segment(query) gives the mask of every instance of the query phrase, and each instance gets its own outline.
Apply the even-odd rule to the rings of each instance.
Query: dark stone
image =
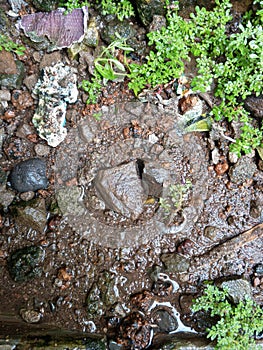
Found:
[[[158,309],[160,310],[155,311],[152,315],[153,322],[158,326],[160,332],[165,333],[169,333],[175,331],[178,327],[178,323],[175,317],[168,312],[168,311],[162,309]]]
[[[24,65],[21,61],[17,60],[15,61],[17,72],[18,73],[12,74],[0,74],[0,85],[4,86],[9,89],[20,89],[21,86],[24,78],[25,73],[25,69]]]
[[[118,38],[116,34],[117,32],[120,37],[124,39],[128,42],[128,40],[133,38],[137,35],[136,31],[127,19],[122,22],[117,20],[114,20],[106,24],[101,34],[101,36],[104,41],[109,44],[110,43],[114,41]]]
[[[32,158],[21,162],[16,165],[12,171],[10,177],[11,187],[20,192],[35,191],[39,189],[45,189],[48,185],[48,180],[46,176],[46,163],[42,160],[38,158]]]
[[[86,299],[87,311],[89,317],[93,318],[97,316],[102,316],[108,308],[112,307],[118,300],[118,298],[115,292],[116,284],[116,275],[107,271],[100,273],[98,281],[94,283],[89,291]]]
[[[17,282],[22,282],[27,281],[36,277],[39,277],[43,269],[39,266],[42,264],[44,257],[44,251],[39,247],[33,246],[29,246],[19,249],[12,253],[8,260],[8,270],[13,280]]]
[[[259,276],[263,276],[263,263],[260,263],[256,265],[254,269],[256,274]]]
[[[99,339],[88,339],[85,343],[86,349],[91,350],[106,350],[106,346],[104,341]]]
[[[56,9],[59,3],[59,1],[57,0],[34,0],[32,1],[35,8],[40,11],[48,12]]]
[[[154,14],[155,15],[164,15],[165,13],[165,0],[136,0],[135,2],[136,4],[138,13],[141,20],[144,25],[148,25],[152,22]]]
[[[263,95],[259,95],[261,96],[255,97],[251,96],[247,98],[244,104],[245,108],[255,117],[259,118],[263,118]]]

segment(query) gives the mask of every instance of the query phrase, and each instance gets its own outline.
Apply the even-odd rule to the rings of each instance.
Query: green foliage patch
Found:
[[[249,113],[242,106],[242,100],[253,94],[257,96],[263,91],[263,52],[262,48],[263,36],[263,0],[254,0],[258,7],[257,13],[248,12],[243,18],[236,33],[228,34],[228,27],[232,18],[230,11],[232,5],[229,0],[215,0],[216,6],[212,11],[197,6],[195,13],[190,14],[190,20],[185,20],[178,15],[179,2],[175,1],[171,7],[167,2],[167,25],[156,32],[148,33],[149,45],[153,47],[143,64],[130,64],[129,85],[136,95],[146,87],[156,88],[156,86],[166,83],[180,77],[184,70],[184,63],[192,55],[196,58],[198,73],[192,82],[192,90],[206,92],[215,81],[215,96],[220,97],[221,103],[212,109],[211,115],[216,122],[225,117],[229,122],[234,120],[242,123],[240,137],[230,146],[230,150],[238,155],[250,153],[254,148],[262,145],[263,129],[254,125]]]
[[[107,82],[109,80],[113,81],[115,79],[123,77],[127,75],[126,68],[127,62],[126,57],[126,53],[134,50],[126,44],[124,39],[123,39],[119,38],[113,42],[107,47],[102,50],[102,51],[94,61],[94,73],[90,81],[86,80],[82,80],[82,86],[83,90],[87,92],[89,96],[86,103],[97,103],[102,88]],[[123,64],[118,60],[115,55],[117,50],[121,50],[124,54],[123,59]]]
[[[97,1],[97,3],[99,2],[100,3],[102,7],[103,13],[105,15],[109,14],[116,15],[119,20],[122,21],[126,18],[128,18],[135,15],[135,12],[132,3],[128,0],[100,0],[102,1]]]
[[[128,18],[135,15],[135,12],[132,3],[128,0],[96,0],[95,2],[101,6],[102,12],[103,15],[107,15],[109,14],[114,15],[121,21],[122,21],[126,18]],[[64,7],[66,9],[66,13],[70,12],[74,9],[83,7],[84,6],[89,6],[91,5],[89,1],[85,0],[63,0],[60,2],[60,6]]]
[[[165,214],[168,215],[173,212],[176,212],[182,209],[183,202],[187,195],[188,191],[192,188],[192,184],[190,180],[186,180],[185,184],[176,184],[170,185],[169,190],[169,194],[168,198],[162,198],[162,196],[159,200],[160,207],[164,210]]]
[[[207,285],[203,295],[194,301],[192,309],[195,312],[203,310],[209,313],[213,317],[220,317],[219,321],[206,332],[208,332],[207,337],[217,342],[215,349],[226,350],[246,350],[261,349],[261,347],[257,347],[253,336],[263,331],[263,311],[252,299],[248,298],[236,304],[230,302],[227,288],[222,290],[212,285]]]
[[[9,52],[13,52],[18,55],[23,55],[26,49],[24,46],[20,45],[17,44],[10,39],[6,36],[2,34],[0,34],[0,51],[4,50],[3,49]]]

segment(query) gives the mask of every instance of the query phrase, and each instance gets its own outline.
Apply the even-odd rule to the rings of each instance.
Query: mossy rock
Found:
[[[59,1],[57,0],[43,0],[45,1],[39,0],[33,0],[33,5],[37,10],[45,12],[49,12],[56,9],[58,7]]]
[[[17,282],[24,282],[40,276],[42,271],[41,265],[43,262],[44,256],[44,252],[42,248],[37,246],[28,246],[23,248],[22,248],[15,251],[11,254],[8,260],[8,270],[13,280]]]

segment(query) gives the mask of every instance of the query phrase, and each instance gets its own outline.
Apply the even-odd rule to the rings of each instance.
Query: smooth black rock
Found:
[[[10,177],[11,187],[20,192],[35,191],[39,189],[45,189],[48,185],[48,180],[46,176],[46,163],[41,159],[37,158],[34,158],[21,162],[16,165],[12,171]]]

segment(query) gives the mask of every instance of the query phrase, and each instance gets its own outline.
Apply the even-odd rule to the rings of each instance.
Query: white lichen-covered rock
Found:
[[[61,63],[57,63],[56,65],[44,68],[43,73],[34,88],[33,93],[39,96],[39,102],[38,107],[33,117],[32,121],[37,130],[38,133],[41,138],[45,139],[50,146],[55,147],[59,145],[65,138],[67,134],[67,129],[65,128],[66,118],[66,112],[67,104],[76,102],[78,94],[77,84],[76,86],[77,77],[72,68]]]

